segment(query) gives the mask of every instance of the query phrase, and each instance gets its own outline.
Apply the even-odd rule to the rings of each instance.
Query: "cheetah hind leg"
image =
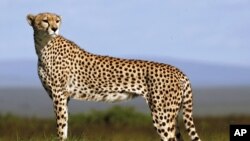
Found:
[[[154,112],[157,110],[152,110],[152,113],[151,113],[153,121],[153,124],[157,132],[160,136],[161,137],[161,141],[177,141],[176,134],[176,122],[175,118],[174,118],[171,116],[165,116],[164,113],[160,113],[158,110],[158,112]]]
[[[176,112],[171,113],[165,112],[170,110],[171,106],[166,107],[162,106],[161,106],[151,101],[155,101],[152,99],[148,101],[147,101],[151,111],[152,121],[153,119],[153,124],[155,128],[155,129],[160,136],[161,137],[161,141],[177,141],[176,134],[176,120],[178,112],[178,110],[174,111]],[[177,131],[178,133],[180,132],[178,131]],[[159,110],[160,109],[162,110]]]

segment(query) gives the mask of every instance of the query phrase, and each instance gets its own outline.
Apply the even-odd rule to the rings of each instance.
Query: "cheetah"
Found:
[[[56,117],[58,139],[63,141],[67,139],[68,121],[68,103],[70,99],[90,101],[95,101],[114,102],[131,99],[138,96],[142,96],[148,104],[151,113],[153,124],[162,141],[179,141],[183,140],[179,130],[177,121],[180,110],[183,109],[183,116],[185,127],[192,141],[201,141],[196,131],[193,120],[192,111],[192,91],[190,82],[186,75],[177,68],[173,66],[161,63],[139,60],[134,60],[124,59],[107,56],[96,55],[86,51],[71,41],[58,34],[62,19],[59,15],[52,13],[41,13],[36,15],[28,14],[27,17],[28,24],[33,28],[34,34],[35,50],[38,57],[38,74],[43,86],[52,100]]]

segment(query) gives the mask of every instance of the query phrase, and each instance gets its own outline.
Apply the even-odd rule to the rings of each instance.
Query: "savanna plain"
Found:
[[[86,113],[70,115],[69,120],[69,136],[68,141],[159,141],[160,139],[153,127],[151,118],[149,114],[142,113],[137,111],[132,107],[123,107],[115,106],[111,108],[103,111],[93,110]],[[10,114],[2,114],[0,117],[0,141],[56,141],[56,133],[55,118],[50,118],[24,117]],[[196,117],[194,118],[196,127],[201,139],[204,141],[229,141],[229,124],[245,124],[250,123],[250,116],[243,115],[241,116],[224,116]],[[185,130],[183,122],[180,117],[180,126],[182,135],[185,141],[190,140]]]

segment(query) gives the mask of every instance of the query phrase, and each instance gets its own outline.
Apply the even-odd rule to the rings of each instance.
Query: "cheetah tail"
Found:
[[[184,87],[183,104],[182,102],[183,112],[183,118],[186,130],[187,130],[190,137],[192,141],[201,141],[197,133],[194,125],[193,116],[192,110],[193,110],[192,94],[192,90],[191,85],[189,80],[187,79],[186,83]]]

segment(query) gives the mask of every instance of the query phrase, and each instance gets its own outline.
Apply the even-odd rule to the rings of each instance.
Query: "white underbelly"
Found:
[[[134,94],[124,93],[116,93],[114,94],[110,93],[112,94],[107,94],[107,95],[104,99],[105,102],[117,102],[127,100],[133,99],[132,98],[136,96]]]
[[[131,99],[139,95],[141,95],[141,91],[133,91],[129,89],[125,89],[121,87],[117,90],[108,90],[104,88],[100,88],[97,90],[94,89],[96,88],[88,89],[84,88],[84,86],[81,86],[83,87],[77,85],[77,82],[75,82],[75,85],[68,85],[66,86],[66,90],[70,93],[70,97],[74,99],[81,100],[90,101],[94,101],[113,102],[117,102]]]
[[[125,93],[106,93],[104,94],[73,94],[71,98],[79,100],[91,101],[104,102],[117,102],[127,100],[129,100],[135,97],[136,95],[137,94]]]

